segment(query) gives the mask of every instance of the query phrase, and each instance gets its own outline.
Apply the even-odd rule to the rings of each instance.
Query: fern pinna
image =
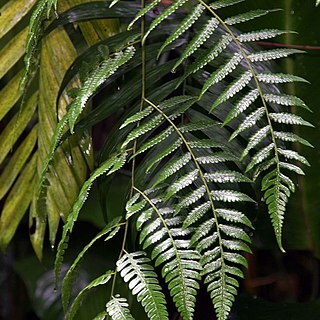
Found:
[[[304,80],[291,74],[273,73],[271,61],[301,52],[291,49],[261,50],[250,43],[255,41],[269,39],[285,33],[281,30],[267,29],[242,33],[234,28],[242,23],[269,14],[272,10],[256,10],[222,18],[219,13],[220,9],[239,4],[245,0],[218,0],[214,2],[178,0],[159,6],[159,0],[155,0],[142,7],[127,28],[133,28],[141,21],[141,41],[123,43],[101,62],[100,67],[90,72],[72,103],[66,116],[58,125],[44,169],[39,190],[39,202],[43,201],[45,175],[67,122],[71,133],[78,130],[76,124],[87,101],[107,79],[111,79],[119,68],[128,68],[128,73],[138,66],[141,79],[140,98],[123,102],[125,120],[116,129],[110,156],[92,175],[84,185],[64,227],[62,239],[58,248],[56,267],[58,275],[68,239],[90,187],[96,178],[103,174],[110,175],[127,165],[132,177],[124,222],[117,224],[125,228],[123,243],[114,274],[110,300],[102,317],[108,316],[114,319],[132,319],[126,299],[115,295],[117,273],[121,276],[144,309],[149,319],[168,319],[169,315],[157,272],[167,286],[170,296],[183,319],[190,320],[194,318],[197,293],[202,284],[206,287],[219,320],[228,319],[247,261],[243,253],[251,253],[249,232],[253,227],[245,211],[254,200],[244,192],[257,180],[261,187],[279,247],[283,250],[281,235],[286,204],[295,187],[290,173],[304,174],[296,162],[308,165],[307,160],[290,147],[293,142],[311,145],[291,131],[291,125],[312,125],[300,117],[288,111],[289,107],[308,108],[300,98],[282,93],[281,84]],[[160,93],[146,81],[154,72],[153,68],[163,68],[163,75],[171,79],[162,82]],[[134,227],[140,243],[127,246],[129,227]],[[164,24],[165,40],[156,30]],[[136,251],[129,253],[126,247],[138,247]],[[121,5],[122,1],[113,1],[111,5]],[[115,99],[117,92],[109,99]],[[133,61],[132,68],[127,66]]]

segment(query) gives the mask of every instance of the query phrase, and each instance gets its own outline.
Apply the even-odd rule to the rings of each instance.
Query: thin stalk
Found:
[[[143,40],[145,33],[145,29],[146,23],[144,15],[141,20],[141,33],[140,40],[134,43],[141,43],[142,56],[141,57],[141,93],[140,112],[143,108],[146,90],[146,53],[145,46]],[[125,247],[128,233],[129,225],[128,219],[125,224],[125,229],[120,252],[117,260],[120,260],[122,256],[125,251]],[[130,199],[132,196],[134,191],[135,179],[135,173],[136,161],[135,157],[133,157],[131,171],[131,182]],[[111,291],[110,296],[110,300],[114,293],[117,275],[117,271],[116,269],[113,278]],[[137,140],[135,140],[133,144],[132,152],[133,156],[136,152],[137,148]],[[141,0],[141,8],[145,8],[145,0]],[[136,126],[139,127],[140,123],[139,121]],[[109,319],[109,315],[108,317],[107,319]]]

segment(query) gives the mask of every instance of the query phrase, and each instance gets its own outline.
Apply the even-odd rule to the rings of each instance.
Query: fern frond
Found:
[[[147,215],[140,214],[139,229],[141,229],[140,240],[144,248],[151,246],[153,247],[151,254],[156,266],[162,265],[162,275],[168,285],[169,290],[178,310],[184,319],[192,319],[194,311],[196,291],[199,287],[198,281],[200,278],[199,272],[201,268],[199,264],[199,256],[197,252],[189,248],[189,240],[183,239],[190,231],[181,229],[182,221],[181,217],[172,217],[173,211],[169,208],[158,208],[154,203],[153,199],[135,187],[136,191],[145,199],[150,210]],[[150,214],[156,217],[154,220],[150,220]],[[140,219],[143,215],[144,219]]]
[[[76,270],[79,266],[83,257],[87,251],[91,248],[96,241],[105,236],[108,235],[105,240],[105,241],[113,238],[120,229],[120,222],[121,218],[119,217],[113,220],[90,241],[83,249],[78,255],[70,267],[68,271],[63,280],[62,285],[61,293],[62,297],[62,304],[65,312],[69,303],[72,290],[76,272]]]
[[[168,319],[168,313],[166,309],[166,300],[158,281],[157,276],[153,268],[150,264],[151,260],[147,258],[144,252],[127,253],[127,251],[122,258],[117,263],[117,268],[124,280],[128,285],[133,295],[137,295],[137,299],[142,305],[144,307],[149,319],[157,319],[162,320]]]
[[[85,106],[88,100],[97,90],[105,81],[108,78],[121,66],[127,62],[134,56],[135,52],[135,48],[131,46],[126,49],[115,54],[113,58],[109,58],[105,61],[88,76],[88,78],[80,89],[76,97],[69,107],[68,114],[68,118],[70,130],[72,134],[74,131],[74,126],[78,118]]]
[[[68,319],[72,320],[75,316],[82,303],[82,302],[85,297],[89,292],[91,289],[101,285],[102,285],[106,284],[111,278],[113,273],[114,272],[108,271],[106,273],[90,282],[84,289],[82,289],[73,302],[70,308],[70,310],[68,315]]]
[[[25,65],[25,69],[24,74],[21,81],[21,87],[25,91],[25,87],[29,81],[35,65],[37,60],[36,53],[38,47],[39,41],[43,31],[42,28],[43,21],[46,19],[49,19],[50,13],[53,8],[56,9],[57,4],[57,0],[41,0],[37,2],[37,3],[35,8],[32,13],[29,24],[29,31],[26,44],[26,54],[24,59]]]
[[[73,206],[65,224],[63,230],[62,236],[58,246],[55,262],[55,282],[57,286],[57,283],[63,261],[64,253],[66,249],[69,238],[69,234],[72,232],[74,225],[78,218],[78,215],[88,195],[88,193],[93,183],[97,178],[103,174],[109,175],[116,170],[114,169],[120,169],[124,163],[126,158],[126,153],[119,156],[114,156],[105,162],[91,174],[90,178],[84,183],[79,193],[79,195]]]
[[[106,306],[108,315],[110,316],[112,320],[135,320],[128,309],[129,305],[126,299],[119,296],[115,296],[108,302]]]

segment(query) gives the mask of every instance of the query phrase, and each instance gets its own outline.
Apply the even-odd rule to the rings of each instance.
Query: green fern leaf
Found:
[[[223,8],[237,4],[246,1],[244,0],[217,0],[210,4],[210,7],[215,10]]]
[[[83,257],[87,251],[91,248],[94,243],[101,238],[109,234],[106,240],[112,239],[120,229],[120,224],[121,217],[117,217],[112,221],[92,239],[83,249],[78,255],[72,264],[64,278],[62,284],[61,295],[62,293],[62,302],[65,312],[69,303],[74,281],[75,280],[76,270],[79,266]]]
[[[171,154],[179,148],[182,144],[183,143],[181,139],[177,139],[176,141],[171,144],[159,153],[150,164],[146,170],[146,173],[149,173],[152,167],[163,159],[167,156]],[[157,180],[154,185],[154,186],[159,183],[163,181],[164,180],[159,181]]]
[[[111,278],[111,277],[113,273],[114,272],[108,271],[106,273],[92,281],[83,289],[82,289],[73,302],[70,308],[70,313],[69,311],[68,319],[72,320],[75,316],[77,312],[80,307],[83,300],[88,293],[89,293],[90,289],[94,288],[98,286],[106,284]]]
[[[162,182],[172,175],[174,174],[181,169],[190,162],[191,158],[191,157],[190,153],[186,153],[185,155],[178,157],[167,164],[160,174],[157,180],[154,184],[154,186],[155,186]]]
[[[257,75],[258,80],[265,83],[281,83],[300,82],[304,82],[308,83],[308,81],[300,77],[288,74],[278,73],[261,73]],[[304,102],[303,105],[304,106],[305,106]]]
[[[303,118],[299,116],[294,114],[288,113],[281,112],[277,113],[270,113],[270,118],[275,122],[282,124],[302,125],[311,127],[315,127],[312,124],[302,119]]]
[[[228,161],[232,161],[234,162],[238,161],[238,158],[235,156],[229,153],[225,152],[218,152],[213,155],[203,156],[197,158],[198,163],[203,164],[214,164]]]
[[[159,51],[158,56],[158,58],[165,48],[170,44],[177,39],[186,31],[191,28],[192,25],[199,19],[205,8],[202,4],[197,4],[188,16],[180,23],[178,28],[173,32],[171,34],[166,40],[163,44]]]
[[[198,280],[200,279],[199,270],[200,272],[199,256],[197,252],[190,249],[190,240],[184,239],[191,231],[181,228],[183,219],[179,216],[173,217],[171,208],[160,208],[159,210],[153,200],[144,193],[135,188],[143,197],[148,203],[153,212],[157,218],[153,220],[149,220],[149,216],[143,225],[140,236],[140,242],[143,243],[143,247],[146,248],[152,245],[152,259],[155,260],[155,265],[163,265],[162,270],[162,275],[168,285],[169,290],[178,310],[184,319],[192,319],[195,305],[195,298],[196,292],[199,287]]]
[[[298,142],[309,147],[312,147],[313,149],[313,145],[311,144],[306,140],[293,133],[289,132],[284,132],[274,131],[274,134],[277,139],[287,142]]]
[[[309,162],[307,161],[305,157],[302,156],[295,151],[291,150],[285,150],[281,148],[278,148],[278,150],[279,154],[283,155],[286,159],[291,159],[296,160],[308,166],[310,166]]]
[[[238,36],[237,37],[238,41],[242,43],[249,42],[253,42],[268,39],[273,38],[277,36],[285,34],[290,33],[289,31],[280,30],[276,29],[265,29],[263,30],[255,31],[242,34],[241,34]]]
[[[122,129],[128,125],[132,123],[136,123],[141,120],[143,119],[152,113],[153,109],[152,107],[148,107],[146,108],[145,108],[141,111],[137,113],[136,113],[132,116],[127,119],[126,120],[120,127],[119,129]]]
[[[294,49],[271,49],[273,50],[268,50],[255,53],[248,55],[248,59],[252,62],[260,62],[278,59],[287,57],[294,54],[303,53],[303,51]]]
[[[254,134],[251,136],[247,145],[241,156],[241,160],[248,154],[250,150],[254,148],[261,142],[266,138],[270,130],[270,126],[268,125],[260,129]]]
[[[237,135],[246,130],[250,128],[256,124],[258,120],[260,120],[264,114],[265,113],[265,109],[262,107],[252,112],[250,115],[246,117],[239,127],[234,131],[229,140],[230,141],[234,139]]]
[[[199,174],[198,169],[196,169],[186,174],[180,178],[170,186],[167,192],[165,199],[165,201],[169,200],[171,197],[183,189],[190,185],[197,179]]]
[[[275,103],[279,105],[288,106],[298,106],[302,107],[307,108],[306,104],[299,98],[295,96],[282,94],[265,94],[264,97],[266,101],[271,103]]]
[[[121,66],[130,60],[134,56],[135,52],[135,48],[132,46],[126,49],[115,54],[114,58],[109,58],[105,61],[89,75],[83,85],[80,89],[78,94],[75,100],[71,104],[68,111],[68,118],[70,130],[71,133],[74,133],[74,126],[78,118],[85,106],[88,100],[97,90],[105,81],[108,78]]]
[[[234,119],[240,114],[249,108],[252,104],[259,96],[259,94],[258,89],[253,89],[236,103],[232,110],[231,110],[226,118],[223,123],[223,126],[227,124],[232,120]]]
[[[233,56],[227,63],[223,65],[219,68],[213,73],[211,75],[206,81],[202,89],[200,95],[200,99],[208,89],[215,84],[221,81],[237,67],[242,60],[243,59],[241,55],[237,53],[233,55]]]
[[[117,297],[112,297],[112,299],[108,302],[106,306],[108,315],[110,316],[112,320],[135,320],[128,309],[129,305],[126,299],[119,296],[115,296]]]
[[[211,195],[213,199],[213,200],[217,201],[228,202],[237,202],[241,201],[254,202],[250,197],[243,193],[237,191],[229,190],[213,190],[212,192],[211,190]]]
[[[63,228],[63,232],[58,248],[56,256],[55,265],[55,271],[56,287],[57,283],[61,269],[64,254],[69,238],[69,234],[73,231],[74,223],[77,221],[78,215],[88,195],[88,193],[93,183],[97,178],[103,174],[110,174],[111,170],[116,166],[119,167],[119,163],[123,164],[126,157],[126,152],[118,157],[116,156],[111,157],[110,159],[106,161],[98,168],[92,173],[90,177],[83,185],[69,215],[68,216],[67,221]]]
[[[271,151],[274,149],[274,145],[271,143],[262,149],[252,157],[252,158],[246,169],[246,173],[247,172],[253,168],[255,166],[260,163],[264,161],[271,155]]]
[[[196,72],[201,69],[212,61],[216,58],[223,52],[232,41],[233,40],[231,36],[227,34],[228,35],[224,35],[218,40],[214,46],[207,49],[205,53],[203,54],[198,58],[196,60],[186,71],[184,75],[180,81],[179,84],[186,78],[190,75]]]
[[[124,280],[128,285],[133,295],[137,295],[137,299],[142,305],[144,307],[149,319],[157,319],[162,320],[168,319],[168,313],[166,309],[166,300],[158,281],[157,276],[153,268],[150,264],[151,261],[146,256],[145,252],[137,252],[133,253],[125,253],[123,257],[117,262],[117,268]]]
[[[211,206],[210,201],[203,203],[200,205],[194,208],[188,215],[183,224],[183,227],[186,228],[194,224],[204,216],[211,208]]]
[[[146,14],[149,11],[154,8],[157,4],[161,2],[161,0],[154,0],[139,11],[136,16],[130,23],[127,28],[129,31],[132,28],[133,24]]]
[[[234,96],[249,84],[253,76],[251,71],[248,71],[243,74],[236,80],[227,87],[218,98],[217,98],[212,106],[210,111],[212,112],[217,106],[233,97]]]
[[[215,18],[211,18],[208,22],[197,34],[189,43],[181,56],[176,63],[173,68],[174,72],[180,64],[191,55],[211,36],[218,26],[219,25],[219,21]]]
[[[270,10],[256,9],[258,10],[254,10],[247,12],[225,19],[225,23],[230,26],[233,25],[249,21],[257,18],[266,15],[271,12],[277,11],[279,10]]]
[[[204,176],[206,180],[210,182],[221,183],[226,183],[245,182],[251,182],[251,180],[242,174],[238,172],[229,170],[218,170],[212,173],[205,173]]]
[[[280,167],[295,172],[295,173],[300,175],[304,175],[304,174],[303,170],[299,167],[295,165],[288,163],[284,162],[280,162]]]
[[[176,0],[165,10],[153,20],[145,34],[142,40],[142,43],[144,43],[149,34],[164,20],[173,13],[180,7],[185,4],[188,0]]]

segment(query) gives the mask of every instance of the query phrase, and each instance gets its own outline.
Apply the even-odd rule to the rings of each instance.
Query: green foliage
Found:
[[[144,309],[149,319],[169,319],[165,299],[171,299],[184,320],[194,319],[197,295],[201,284],[206,287],[219,320],[228,320],[247,261],[244,255],[251,253],[249,232],[253,227],[247,214],[255,201],[251,186],[262,192],[279,247],[283,252],[282,231],[286,207],[290,196],[295,190],[293,174],[304,175],[297,163],[309,165],[308,161],[291,147],[294,141],[310,147],[310,143],[292,131],[291,125],[313,126],[300,116],[287,109],[298,107],[309,109],[299,97],[283,93],[281,84],[306,81],[300,77],[274,72],[271,66],[274,61],[302,52],[294,49],[280,49],[262,50],[254,46],[252,42],[274,38],[287,32],[276,29],[261,29],[243,33],[233,27],[269,14],[275,10],[256,9],[222,17],[220,9],[235,6],[243,0],[221,0],[208,4],[202,0],[197,1],[177,0],[165,6],[150,20],[152,9],[158,10],[159,1],[155,0],[139,10],[134,2],[114,1],[109,5],[116,9],[106,9],[104,3],[100,3],[106,18],[112,16],[119,5],[118,18],[128,18],[122,9],[128,5],[136,15],[130,23],[124,22],[128,30],[140,23],[140,39],[136,41],[138,30],[116,36],[108,46],[90,47],[70,66],[58,91],[58,98],[75,78],[77,65],[81,82],[67,100],[72,99],[51,136],[51,142],[42,164],[36,196],[33,201],[34,215],[44,226],[47,217],[50,170],[54,169],[54,158],[65,142],[113,114],[119,115],[120,123],[114,126],[101,155],[101,162],[82,185],[78,196],[74,198],[64,226],[56,257],[55,268],[57,282],[70,236],[90,189],[98,179],[104,177],[110,186],[119,174],[129,174],[131,178],[125,212],[116,212],[116,220],[107,225],[80,253],[65,276],[62,287],[63,307],[67,310],[75,275],[75,269],[95,241],[107,234],[110,239],[124,226],[122,243],[114,272],[109,271],[92,282],[79,293],[69,309],[68,318],[74,318],[85,294],[92,288],[106,283],[113,277],[110,295],[111,299],[106,305],[106,312],[113,319],[132,319],[127,298],[118,297],[117,273],[121,276]],[[56,5],[55,1],[39,1],[31,18],[26,50],[26,68],[23,84],[35,67],[30,63],[35,59],[45,19]],[[80,21],[91,9],[87,6],[80,6],[56,19],[53,26],[70,22],[65,17],[72,17],[72,22]],[[88,102],[97,92],[101,92],[102,102],[89,112],[84,112]],[[165,296],[158,279],[157,269],[170,295]],[[100,11],[92,10],[90,19],[96,18]],[[25,159],[15,165],[20,171]],[[96,317],[102,319],[107,315],[104,311]],[[124,215],[127,222],[119,224]],[[138,245],[139,250],[128,251]],[[132,242],[128,235],[132,231]]]

